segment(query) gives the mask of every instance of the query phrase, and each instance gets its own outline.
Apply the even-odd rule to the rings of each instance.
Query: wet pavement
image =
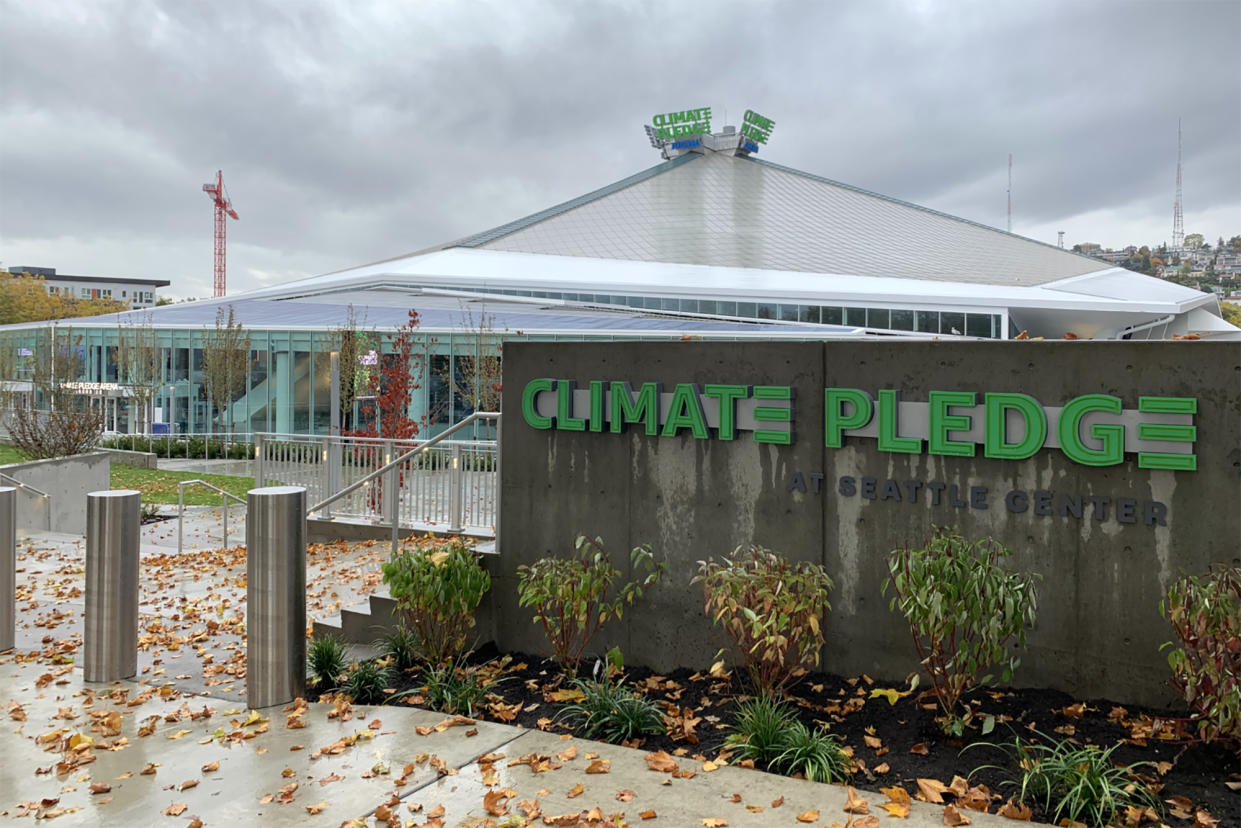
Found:
[[[186,520],[185,555],[176,555],[175,521],[145,526],[142,541],[142,622],[138,677],[108,684],[84,682],[77,661],[80,652],[84,538],[36,532],[19,541],[17,649],[0,658],[0,820],[53,820],[55,825],[509,825],[826,826],[926,828],[945,824],[944,806],[912,801],[908,817],[896,818],[882,808],[887,796],[862,792],[848,813],[849,790],[681,756],[670,756],[394,705],[378,707],[319,703],[248,711],[244,701],[244,549],[219,549],[222,535],[218,510],[198,506]],[[386,544],[326,544],[308,559],[308,621],[322,617],[374,591]],[[975,826],[1004,826],[1006,818],[965,811]],[[241,518],[229,530],[244,538]]]

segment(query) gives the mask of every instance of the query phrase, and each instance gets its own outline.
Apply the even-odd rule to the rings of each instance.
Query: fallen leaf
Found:
[[[784,803],[786,797],[782,796],[777,799],[772,801],[770,806],[772,809],[781,807]]]
[[[658,772],[674,772],[678,770],[679,766],[671,756],[665,751],[660,751],[646,755],[645,759],[649,769]]]
[[[321,802],[305,806],[307,812],[312,815],[317,815],[323,811],[329,804],[327,801]]]
[[[484,796],[483,805],[488,814],[495,816],[502,816],[508,813],[508,801],[518,793],[512,788],[502,788],[496,790],[488,791]]]
[[[809,810],[796,816],[797,821],[804,823],[812,823],[817,821],[820,815],[820,811],[816,809],[817,810]]]
[[[162,814],[170,816],[180,816],[188,807],[188,805],[184,803],[173,803],[161,812]]]
[[[929,755],[929,749],[925,743],[915,743],[910,749],[908,753],[920,755]]]
[[[616,797],[617,801],[627,802],[631,801],[637,795],[632,789],[623,789],[617,792]]]
[[[934,779],[919,778],[915,780],[919,790],[916,798],[923,801],[934,804],[938,804],[943,803],[942,794],[949,791],[949,788],[939,781]]]
[[[998,815],[1011,819],[1021,821],[1028,821],[1032,819],[1032,812],[1029,807],[1021,803],[1015,803],[1011,798],[997,811]]]
[[[856,814],[860,815],[869,813],[869,808],[868,801],[858,797],[855,789],[851,785],[847,789],[847,800],[843,810],[847,813]]]
[[[728,825],[727,819],[719,818],[702,818],[702,823],[705,828],[723,828]]]
[[[952,827],[968,825],[973,821],[968,817],[962,815],[954,804],[946,804],[943,810],[943,821],[944,825]]]
[[[197,787],[199,783],[199,780],[194,779],[190,780],[187,780],[179,784],[175,789],[179,792]]]
[[[604,759],[595,759],[589,763],[585,770],[585,774],[605,774],[610,772],[610,760]]]
[[[94,783],[89,786],[90,793],[93,795],[107,793],[111,791],[111,787],[110,783],[100,782],[98,783]]]
[[[566,794],[567,798],[575,798],[581,795],[584,791],[584,787],[582,783],[578,783]]]
[[[217,771],[219,768],[219,761],[214,761],[209,763],[205,764],[200,768],[203,773],[211,773]]]
[[[890,771],[890,767],[888,763],[884,762],[874,768],[873,769],[873,774],[880,775],[888,773]]]
[[[643,820],[648,820],[655,819],[657,816],[656,811],[652,809],[648,809],[639,813],[639,818]]]

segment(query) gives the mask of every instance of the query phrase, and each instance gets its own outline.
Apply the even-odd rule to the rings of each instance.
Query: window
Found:
[[[966,326],[966,332],[969,336],[990,338],[992,336],[991,315],[967,313]]]
[[[915,330],[919,332],[934,333],[939,333],[939,313],[936,311],[924,311],[920,310],[915,312]]]
[[[857,326],[864,327],[866,324],[866,308],[845,308],[845,324],[852,326]]]
[[[880,328],[885,329],[890,327],[890,314],[888,309],[883,309],[871,308],[867,310],[867,326],[873,328]]]
[[[958,312],[942,312],[941,317],[940,333],[960,335],[965,333],[966,329],[965,318],[965,314]]]
[[[839,325],[843,324],[843,309],[839,307],[820,307],[820,319],[822,324],[826,324]]]
[[[820,322],[820,308],[817,306],[804,306],[799,306],[799,321],[816,324]]]
[[[780,319],[786,321],[798,321],[799,306],[791,304],[780,304],[779,309]]]
[[[914,311],[910,310],[901,310],[893,309],[891,313],[890,327],[895,330],[914,331]]]
[[[776,319],[777,306],[773,303],[757,303],[757,318],[764,319]]]

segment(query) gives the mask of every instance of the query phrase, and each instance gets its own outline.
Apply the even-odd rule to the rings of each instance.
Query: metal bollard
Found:
[[[306,646],[306,573],[305,552],[306,488],[292,486],[254,488],[248,492],[247,539],[247,704],[254,709],[287,703],[305,695]]]
[[[133,490],[113,490],[88,493],[85,589],[85,613],[83,655],[84,679],[88,682],[105,682],[131,677],[137,674],[137,648],[139,617],[139,584],[140,492]]]
[[[0,487],[0,652],[13,649],[15,645],[16,601],[15,597],[16,585],[16,487]]]

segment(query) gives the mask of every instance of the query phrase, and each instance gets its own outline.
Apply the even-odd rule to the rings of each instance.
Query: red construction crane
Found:
[[[216,184],[204,184],[202,188],[212,199],[215,208],[214,259],[214,297],[221,297],[225,295],[226,285],[226,216],[236,220],[240,217],[233,208],[222,180],[222,171],[218,171]]]

